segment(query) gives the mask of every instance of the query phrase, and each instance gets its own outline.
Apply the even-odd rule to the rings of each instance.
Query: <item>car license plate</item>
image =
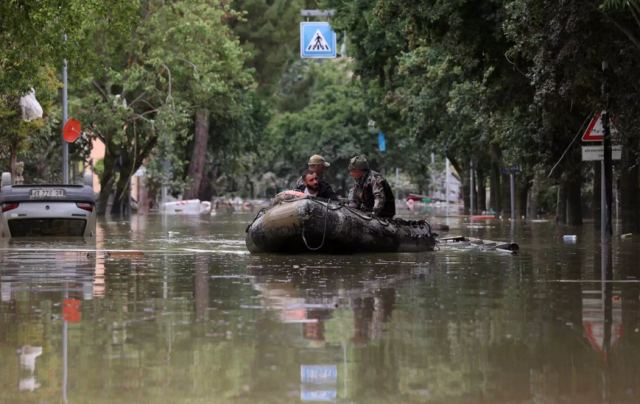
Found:
[[[30,190],[30,198],[35,199],[64,197],[65,193],[64,189],[56,189],[50,188],[52,189],[34,189]]]

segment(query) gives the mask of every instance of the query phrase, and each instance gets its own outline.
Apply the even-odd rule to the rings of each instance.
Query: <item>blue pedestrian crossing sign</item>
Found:
[[[381,152],[385,152],[386,150],[386,142],[385,135],[381,130],[378,134],[378,141],[379,151]]]
[[[300,53],[302,58],[336,58],[336,35],[328,22],[301,22],[300,27]]]

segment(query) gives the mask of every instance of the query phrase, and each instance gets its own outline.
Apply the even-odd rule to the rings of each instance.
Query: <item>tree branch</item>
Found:
[[[102,89],[100,85],[97,81],[93,80],[92,83],[93,85],[98,91],[102,96],[104,101],[107,102],[108,102],[108,96],[105,90]]]

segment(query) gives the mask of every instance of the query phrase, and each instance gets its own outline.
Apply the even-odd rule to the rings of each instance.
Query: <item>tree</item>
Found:
[[[499,168],[506,163],[502,158],[504,150],[510,150],[513,155],[517,149],[496,132],[511,115],[527,109],[528,81],[503,57],[510,44],[501,32],[501,23],[506,16],[501,2],[471,2],[463,0],[443,3],[423,4],[418,8],[401,1],[384,1],[362,0],[347,4],[340,2],[329,2],[338,8],[337,29],[347,29],[354,44],[351,54],[356,58],[356,73],[362,76],[367,88],[367,101],[376,120],[385,124],[388,132],[395,133],[398,139],[397,144],[406,146],[398,153],[413,155],[418,149],[423,157],[433,151],[447,155],[467,183],[469,164],[473,161],[478,173],[494,172],[491,203],[500,211],[500,189],[502,185]],[[416,176],[425,171],[424,165],[414,163],[407,168]],[[513,100],[509,105],[503,102],[505,96]],[[468,195],[464,200],[468,206]]]
[[[616,79],[624,74],[638,74],[628,70],[630,41],[618,31],[609,29],[608,19],[599,8],[599,1],[584,2],[572,1],[549,6],[530,1],[512,1],[509,6],[509,19],[506,25],[506,33],[515,43],[510,55],[525,69],[535,91],[532,105],[540,118],[536,136],[545,162],[550,166],[558,159],[584,120],[603,107],[600,88],[602,79],[601,64],[604,59],[615,67],[613,80],[617,83],[615,92],[619,95],[632,92]],[[577,149],[575,149],[556,171],[563,203],[567,202],[567,222],[577,224],[581,202],[580,193],[583,175]],[[613,110],[623,111],[636,108],[618,102],[619,98],[614,95]],[[559,217],[563,220],[565,211],[561,209]]]
[[[366,154],[375,168],[382,163],[383,156],[374,151],[371,135],[367,132],[368,115],[363,102],[363,91],[360,81],[351,75],[351,64],[347,61],[328,61],[318,62],[300,62],[303,67],[299,72],[304,75],[303,82],[309,77],[313,77],[312,84],[307,89],[308,94],[304,98],[310,101],[302,110],[281,113],[274,116],[270,124],[267,139],[262,149],[269,168],[281,178],[286,178],[290,182],[294,181],[305,166],[310,155],[322,154],[332,163],[330,176],[341,184],[341,188],[345,189],[348,160],[356,154]]]
[[[115,197],[112,213],[120,213],[127,204],[130,178],[162,139],[161,154],[155,154],[156,158],[174,160],[173,176],[181,179],[184,168],[179,158],[191,135],[190,126],[195,122],[196,135],[190,163],[186,196],[195,196],[200,193],[210,132],[218,123],[232,118],[230,111],[244,92],[252,91],[252,77],[244,66],[245,56],[225,22],[236,14],[225,3],[215,0],[161,2],[150,0],[140,4],[140,13],[125,41],[119,41],[117,46],[97,49],[96,53],[104,65],[84,87],[83,113],[95,133],[105,141],[106,149],[100,199],[103,213],[108,196],[115,186]],[[209,125],[210,119],[217,123]]]
[[[51,112],[58,112],[52,101],[60,84],[55,75],[60,70],[64,58],[68,59],[71,66],[76,67],[82,65],[81,60],[85,58],[83,34],[98,21],[105,17],[104,12],[106,8],[102,2],[93,0],[37,1],[26,1],[0,1],[0,41],[3,45],[0,51],[0,132],[2,139],[0,151],[9,155],[11,170],[15,172],[15,164],[18,154],[32,137],[39,136],[42,128],[60,133],[60,121],[51,116]],[[34,88],[41,103],[44,107],[45,120],[28,123],[21,123],[18,99],[30,89]],[[118,0],[110,3],[111,9],[116,10],[129,1]]]
[[[241,17],[231,21],[230,26],[239,39],[243,47],[250,55],[247,61],[248,65],[255,70],[259,94],[264,97],[271,97],[277,88],[278,83],[285,71],[294,61],[298,53],[298,31],[301,9],[305,8],[305,0],[276,0],[269,2],[261,0],[234,0],[231,4],[234,9],[239,11]]]

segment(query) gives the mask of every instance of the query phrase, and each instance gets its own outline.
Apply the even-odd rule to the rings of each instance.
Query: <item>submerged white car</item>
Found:
[[[0,191],[0,238],[37,237],[94,237],[96,225],[95,198],[92,186],[92,179],[89,175],[85,177],[85,185],[58,184],[28,185],[11,185],[11,173],[3,173]]]

